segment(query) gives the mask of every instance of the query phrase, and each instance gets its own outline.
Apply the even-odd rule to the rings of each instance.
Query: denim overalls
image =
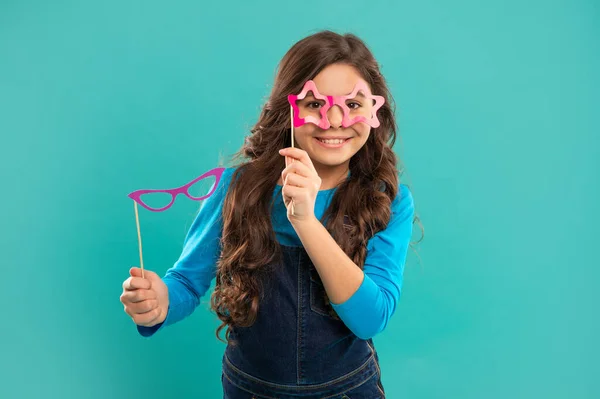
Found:
[[[256,321],[250,328],[233,328],[231,335],[238,345],[227,345],[223,359],[222,381],[225,399],[284,399],[288,398],[371,399],[385,398],[377,356],[372,340],[360,340],[341,321],[330,316],[326,307],[323,284],[305,249],[301,247],[282,245],[283,263],[273,262],[267,278],[263,280],[263,292]]]

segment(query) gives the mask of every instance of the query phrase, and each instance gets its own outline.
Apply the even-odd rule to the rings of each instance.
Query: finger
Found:
[[[144,278],[140,277],[129,277],[129,278],[125,280],[123,284],[123,288],[126,290],[145,289],[149,289],[151,286],[151,282],[148,280]]]
[[[135,303],[134,303],[129,306],[134,314],[144,314],[151,311],[156,308],[158,307],[158,300],[156,299],[150,299]]]
[[[293,147],[289,147],[280,151],[281,154],[296,160],[307,167],[309,171],[314,171],[316,174],[316,171],[312,162],[306,151],[298,148]]]
[[[282,194],[283,194],[285,199],[292,200],[296,198],[299,198],[304,190],[304,188],[295,186],[287,185],[285,185],[282,190]]]
[[[145,278],[149,280],[150,280],[150,282],[158,280],[161,280],[161,278],[156,272],[149,270],[146,269],[145,272]]]
[[[141,302],[146,300],[157,299],[157,293],[155,290],[151,289],[139,289],[137,290],[131,291],[132,295],[132,302],[134,303]]]
[[[136,303],[127,303],[124,307],[125,312],[132,317],[136,317],[143,314],[147,313],[151,311],[158,306],[158,301],[155,299],[151,299]]]
[[[157,299],[157,294],[155,290],[135,289],[137,290],[125,290],[121,296],[121,302],[134,303],[141,302],[145,300],[152,299]]]
[[[290,164],[294,161],[301,161],[301,155],[302,153],[306,153],[305,151],[298,148],[293,147],[289,147],[281,150],[280,149],[280,154],[284,156],[286,161],[286,166]]]
[[[284,185],[288,185],[298,187],[308,187],[310,183],[309,179],[303,176],[293,173],[286,175],[286,180],[284,181]]]
[[[135,277],[142,277],[142,269],[138,267],[131,267],[129,271],[130,275],[130,276]]]
[[[309,177],[317,173],[312,169],[312,165],[308,166],[304,163],[299,162],[295,162],[294,165],[294,169],[293,169],[296,173],[305,177]]]
[[[161,316],[161,310],[158,306],[152,310],[148,312],[142,314],[138,314],[132,317],[133,321],[137,324],[143,326],[149,326],[155,324],[154,321]]]
[[[310,168],[303,164],[299,162],[294,162],[285,168],[282,172],[282,179],[285,179],[285,176],[291,173],[295,173],[302,176],[307,177],[307,178],[313,175],[313,173]]]

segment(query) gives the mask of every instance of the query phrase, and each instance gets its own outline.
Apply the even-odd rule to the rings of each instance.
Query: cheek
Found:
[[[316,129],[315,125],[310,124],[306,124],[301,126],[294,129],[295,131],[295,138],[300,141],[308,140],[313,136]]]
[[[312,136],[315,129],[311,124],[306,124],[299,127],[294,128],[294,147],[305,150],[308,148]]]
[[[371,127],[368,125],[364,123],[358,123],[353,126],[352,127],[355,132],[360,138],[361,141],[365,141],[366,142],[369,136],[371,131]]]

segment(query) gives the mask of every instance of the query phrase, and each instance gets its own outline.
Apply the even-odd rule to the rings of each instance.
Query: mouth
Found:
[[[315,139],[319,144],[320,145],[326,148],[339,148],[343,146],[353,138],[336,137],[334,138],[326,137],[328,138],[323,138],[315,137]]]

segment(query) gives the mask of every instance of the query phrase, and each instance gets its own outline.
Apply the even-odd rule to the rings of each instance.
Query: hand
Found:
[[[288,219],[291,223],[311,220],[315,218],[314,210],[316,198],[321,185],[321,179],[318,175],[306,151],[298,148],[289,147],[278,151],[281,155],[286,157],[286,167],[282,173],[283,188],[282,192],[284,203],[287,209],[287,215]],[[292,216],[292,203],[294,207],[294,213]],[[291,162],[292,158],[297,162]]]
[[[141,268],[133,267],[130,270],[130,277],[123,282],[123,291],[119,299],[123,303],[125,312],[131,317],[135,324],[142,326],[151,327],[164,321],[166,317],[169,304],[168,289],[166,285],[156,273],[145,269],[145,278],[141,277]]]

